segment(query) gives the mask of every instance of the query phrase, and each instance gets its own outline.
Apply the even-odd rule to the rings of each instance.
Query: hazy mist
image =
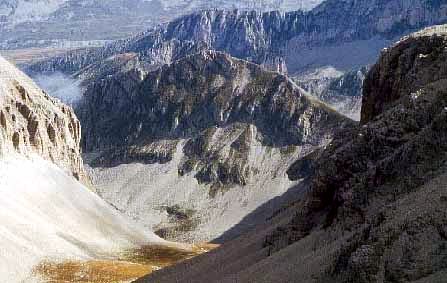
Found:
[[[82,90],[80,86],[80,81],[79,81],[61,73],[56,73],[49,75],[40,75],[33,77],[33,78],[38,85],[50,95],[59,99],[63,102],[71,106],[77,103],[82,97]]]

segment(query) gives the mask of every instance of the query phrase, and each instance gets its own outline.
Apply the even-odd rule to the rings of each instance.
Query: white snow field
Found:
[[[116,253],[142,245],[153,243],[161,244],[165,242],[152,233],[139,228],[121,215],[96,195],[73,178],[67,175],[57,166],[38,157],[27,159],[21,156],[16,155],[0,158],[0,282],[39,282],[39,278],[34,278],[32,271],[33,267],[43,260],[91,259],[110,258]]]

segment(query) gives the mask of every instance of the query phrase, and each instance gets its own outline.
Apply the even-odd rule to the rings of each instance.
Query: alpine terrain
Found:
[[[75,51],[40,62],[26,69],[31,75],[66,74],[79,86],[80,97],[73,105],[83,125],[82,145],[93,183],[101,197],[164,238],[191,242],[215,240],[219,242],[237,236],[265,219],[272,209],[289,198],[278,198],[291,187],[299,187],[300,180],[290,182],[285,174],[292,162],[327,144],[338,130],[355,125],[351,120],[335,113],[334,109],[354,120],[360,120],[361,95],[365,74],[381,49],[395,38],[420,27],[447,20],[443,10],[446,4],[420,0],[408,5],[400,1],[348,1],[328,0],[309,12],[298,11],[286,13],[274,12],[207,10],[184,16],[125,40],[117,41],[99,49]],[[228,231],[252,211],[252,217]]]
[[[0,282],[144,283],[149,282],[224,282],[405,283],[445,282],[447,277],[447,123],[447,0],[212,0],[0,0],[0,54],[0,93]]]
[[[264,70],[259,66],[216,51],[206,51],[184,58],[170,65],[149,73],[143,79],[133,71],[96,82],[89,86],[77,108],[85,130],[82,139],[93,182],[103,198],[142,223],[158,231],[164,238],[196,242],[208,241],[217,238],[234,225],[241,221],[242,217],[276,196],[282,195],[293,183],[286,178],[285,171],[294,160],[327,143],[337,128],[351,125],[350,121],[307,94],[282,75]],[[265,217],[265,212],[260,211],[259,218]],[[257,223],[255,218],[250,225]]]
[[[284,207],[250,233],[226,244],[211,253],[163,270],[136,282],[256,282],[298,282],[334,282],[444,282],[447,268],[445,255],[447,219],[446,210],[446,114],[446,68],[447,26],[436,26],[406,37],[382,53],[378,63],[372,67],[365,80],[361,124],[357,127],[342,132],[317,154],[299,160],[288,169],[289,178],[293,180],[302,177],[304,172],[310,172],[307,178],[308,190],[304,198]]]

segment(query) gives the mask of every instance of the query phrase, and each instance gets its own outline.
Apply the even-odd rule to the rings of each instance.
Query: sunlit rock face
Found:
[[[50,97],[37,87],[30,79],[4,59],[0,58],[0,83],[1,87],[0,106],[0,127],[1,131],[0,150],[0,156],[15,152],[24,156],[35,154],[60,166],[79,180],[87,181],[83,166],[80,147],[81,129],[79,122],[71,108]]]

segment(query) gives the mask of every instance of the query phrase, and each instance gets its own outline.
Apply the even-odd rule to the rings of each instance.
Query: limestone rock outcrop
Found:
[[[17,153],[26,156],[37,155],[56,164],[81,181],[88,183],[84,170],[80,147],[81,129],[79,121],[71,108],[52,98],[37,87],[34,82],[4,59],[0,58],[0,156]]]

